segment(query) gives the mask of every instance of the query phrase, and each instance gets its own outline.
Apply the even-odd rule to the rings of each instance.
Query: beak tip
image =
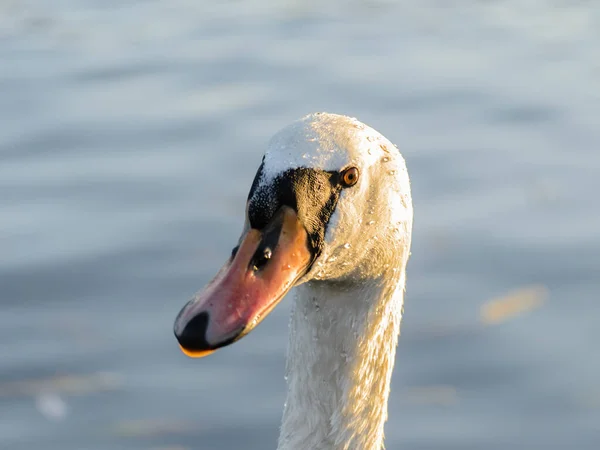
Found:
[[[194,351],[191,351],[185,348],[180,344],[179,347],[183,354],[191,358],[201,358],[209,355],[215,352],[215,350]]]
[[[195,357],[203,356],[214,351],[213,346],[207,341],[206,336],[209,320],[209,313],[204,310],[186,322],[181,319],[181,313],[177,318],[174,325],[174,334],[183,353],[188,356]]]

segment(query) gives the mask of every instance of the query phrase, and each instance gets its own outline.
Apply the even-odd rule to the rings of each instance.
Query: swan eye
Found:
[[[356,184],[358,180],[359,176],[359,172],[357,168],[356,167],[352,167],[345,170],[341,173],[341,181],[343,186],[346,187],[350,187]]]

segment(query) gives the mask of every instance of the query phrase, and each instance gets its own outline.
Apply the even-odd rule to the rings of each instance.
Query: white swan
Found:
[[[278,446],[279,450],[380,450],[383,445],[389,389],[402,313],[406,266],[409,255],[413,215],[409,179],[404,160],[396,147],[376,131],[353,118],[334,114],[318,113],[309,115],[285,128],[272,138],[248,196],[245,225],[238,245],[216,277],[182,309],[175,322],[174,331],[182,349],[188,356],[203,356],[242,337],[255,327],[292,287],[295,299],[291,316],[287,368],[287,394]]]

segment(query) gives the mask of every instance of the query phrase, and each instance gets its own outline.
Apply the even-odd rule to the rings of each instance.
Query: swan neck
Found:
[[[295,300],[290,322],[290,337],[286,372],[288,386],[278,450],[297,450],[310,448],[316,450],[380,450],[383,446],[384,424],[387,419],[387,404],[401,318],[404,287],[404,272],[389,277],[386,281],[375,280],[357,289],[336,285],[326,282],[309,282],[295,288]]]

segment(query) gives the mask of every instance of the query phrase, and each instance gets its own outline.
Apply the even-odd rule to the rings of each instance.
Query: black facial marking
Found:
[[[307,231],[309,238],[309,245],[315,259],[319,255],[322,248],[328,223],[337,203],[342,186],[339,172],[307,168],[291,169],[279,175],[267,185],[260,183],[264,168],[264,158],[258,170],[248,196],[248,219],[251,227],[261,230],[272,221],[275,213],[284,205],[293,208],[297,213],[299,219]],[[256,257],[269,245],[262,243],[254,256]]]
[[[265,157],[263,156],[261,163],[254,178],[253,182],[251,186],[249,194],[247,200],[250,200],[254,193],[257,189],[259,185],[260,179],[262,178],[264,167],[264,163]]]

